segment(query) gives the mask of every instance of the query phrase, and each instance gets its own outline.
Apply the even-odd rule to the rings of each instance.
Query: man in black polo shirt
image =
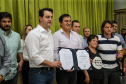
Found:
[[[103,33],[99,35],[98,36],[98,47],[97,47],[99,51],[99,53],[102,59],[103,65],[103,84],[119,84],[120,82],[119,77],[119,73],[117,73],[119,68],[118,69],[118,64],[116,62],[116,52],[117,54],[117,58],[122,58],[122,54],[121,49],[122,51],[122,45],[121,45],[119,37],[118,37],[114,35],[113,37],[112,32],[112,28],[113,30],[112,26],[112,22],[108,20],[105,20],[102,24],[101,29],[102,27]]]

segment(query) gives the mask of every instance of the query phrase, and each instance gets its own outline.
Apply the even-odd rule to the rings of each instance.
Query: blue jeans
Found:
[[[29,84],[54,84],[54,69],[52,68],[48,70],[49,69],[37,68],[30,68],[29,73]]]

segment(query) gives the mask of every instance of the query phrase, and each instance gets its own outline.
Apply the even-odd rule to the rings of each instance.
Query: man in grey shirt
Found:
[[[3,79],[4,81],[4,77],[10,72],[10,67],[11,57],[10,59],[11,56],[6,45],[6,42],[3,36],[0,34],[0,83],[1,83]]]

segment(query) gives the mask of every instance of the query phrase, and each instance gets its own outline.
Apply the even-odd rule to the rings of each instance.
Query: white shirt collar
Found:
[[[65,33],[61,27],[60,32],[63,33],[64,32]],[[70,33],[73,33],[72,29],[71,31],[70,29]]]
[[[41,32],[46,32],[44,31],[48,32],[52,32],[51,31],[48,27],[48,31],[43,28],[43,27],[38,24],[37,27],[40,31]]]

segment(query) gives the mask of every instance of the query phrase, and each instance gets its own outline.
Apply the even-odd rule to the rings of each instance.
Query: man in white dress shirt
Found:
[[[84,46],[84,41],[82,36],[80,35],[79,35],[80,27],[80,22],[77,20],[73,20],[72,23],[72,29],[71,27],[72,31],[74,31],[80,36],[80,39],[82,47]],[[83,72],[82,70],[79,71],[77,71],[77,84],[80,84],[84,82],[83,79],[83,75],[84,77]]]
[[[54,53],[54,47],[53,38],[51,32],[52,31],[48,28],[52,25],[53,11],[51,8],[44,8],[40,10],[39,11],[39,22],[40,22],[38,26],[30,32],[26,38],[26,46],[28,51],[29,57],[30,70],[29,73],[29,83],[32,84],[54,84],[54,71],[53,67],[57,67],[57,68],[61,67],[61,62],[59,61],[54,61],[53,55]]]
[[[72,29],[71,27],[72,31],[74,31],[79,34],[80,28],[80,22],[77,20],[73,20],[72,23]],[[84,45],[83,37],[80,35],[79,35],[80,37],[82,48]]]
[[[64,14],[60,16],[59,19],[60,25],[62,28],[58,31],[53,34],[54,42],[54,47],[55,55],[54,53],[55,60],[59,60],[58,51],[58,47],[62,47],[75,49],[82,48],[79,35],[75,32],[73,31],[71,31],[71,19],[70,15],[66,14]],[[56,71],[56,76],[57,84],[76,84],[77,80],[77,72],[72,70],[66,70],[68,71],[60,70],[57,68]]]

